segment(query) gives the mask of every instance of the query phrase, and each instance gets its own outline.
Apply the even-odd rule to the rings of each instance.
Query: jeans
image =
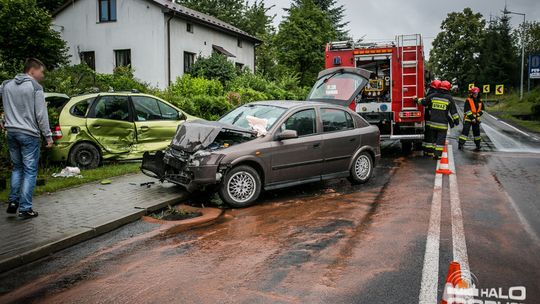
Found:
[[[40,138],[20,133],[8,132],[7,141],[11,160],[13,167],[10,184],[11,188],[10,187],[9,201],[14,202],[19,202],[19,212],[24,212],[32,209],[32,196],[36,183],[38,168],[38,164],[40,153]]]

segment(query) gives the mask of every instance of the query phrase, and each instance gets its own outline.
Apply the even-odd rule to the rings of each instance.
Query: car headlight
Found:
[[[219,164],[222,159],[223,159],[225,155],[216,153],[213,153],[205,151],[197,151],[197,152],[193,154],[190,160],[190,165],[194,166],[209,165],[215,165]]]

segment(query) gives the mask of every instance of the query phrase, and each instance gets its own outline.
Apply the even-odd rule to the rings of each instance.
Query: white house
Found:
[[[71,64],[85,62],[98,73],[112,73],[115,67],[130,65],[134,69],[136,77],[155,86],[163,88],[190,69],[198,54],[208,56],[214,51],[225,55],[240,68],[245,67],[254,71],[255,63],[255,47],[262,41],[231,25],[213,17],[190,9],[168,0],[69,0],[53,14],[55,29],[60,31],[62,38],[68,43]]]

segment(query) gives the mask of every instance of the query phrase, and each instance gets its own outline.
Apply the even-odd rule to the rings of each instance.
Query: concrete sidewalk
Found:
[[[0,272],[14,268],[75,244],[112,230],[127,223],[137,220],[147,213],[178,202],[186,197],[186,193],[172,184],[161,184],[156,180],[141,174],[134,174],[115,178],[111,178],[112,183],[108,185],[102,185],[96,182],[69,189],[56,192],[49,195],[41,195],[34,198],[33,208],[40,213],[37,218],[23,220],[13,215],[5,213],[6,204],[1,204],[0,217]],[[157,182],[149,188],[140,185],[141,182]]]

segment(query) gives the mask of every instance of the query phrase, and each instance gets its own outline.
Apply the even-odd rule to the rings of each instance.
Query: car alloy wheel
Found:
[[[249,172],[243,171],[239,171],[232,175],[227,185],[227,190],[230,197],[239,203],[243,203],[248,201],[252,198],[256,191],[256,184],[255,179]]]
[[[357,158],[355,163],[354,166],[354,171],[356,175],[357,178],[361,180],[365,180],[370,175],[371,171],[371,161],[368,155],[362,154]]]

